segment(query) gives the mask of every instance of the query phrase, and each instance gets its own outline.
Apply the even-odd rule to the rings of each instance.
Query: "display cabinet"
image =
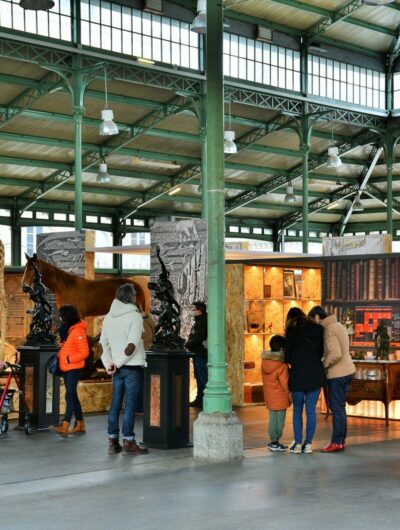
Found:
[[[238,405],[263,401],[261,373],[261,361],[262,351],[269,348],[269,341],[272,336],[278,334],[284,335],[285,322],[287,313],[291,307],[300,307],[306,314],[313,306],[321,304],[321,271],[319,267],[302,266],[296,262],[289,265],[257,264],[227,265],[227,339],[228,361],[228,379],[232,388],[233,404]],[[242,378],[238,377],[232,369],[232,366],[243,366]]]
[[[364,400],[373,401],[379,401],[384,404],[386,425],[388,425],[389,415],[389,405],[392,401],[400,399],[400,361],[372,360],[354,360],[356,368],[356,372],[353,378],[350,389],[347,395],[347,403],[350,405],[355,405]]]

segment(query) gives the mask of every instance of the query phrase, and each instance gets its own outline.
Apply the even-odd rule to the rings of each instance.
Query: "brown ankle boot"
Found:
[[[109,441],[108,454],[116,454],[121,452],[122,450],[122,448],[117,438],[109,438]]]
[[[82,420],[76,420],[73,428],[69,431],[68,430],[68,434],[84,434],[86,433],[84,421]]]
[[[135,441],[136,440],[128,440],[124,439],[123,442],[123,455],[131,455],[136,456],[134,455],[148,454],[149,452],[147,448],[138,446]]]
[[[63,422],[59,425],[54,427],[52,430],[57,433],[64,437],[67,437],[69,433],[68,431],[69,427],[69,422],[67,421],[61,421]]]

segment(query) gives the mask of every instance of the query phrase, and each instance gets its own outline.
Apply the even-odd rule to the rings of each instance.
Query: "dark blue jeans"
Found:
[[[194,375],[196,380],[197,386],[197,395],[195,401],[201,404],[203,403],[203,397],[205,388],[207,384],[208,378],[207,358],[202,357],[198,356],[194,356],[193,359],[194,371]]]
[[[74,413],[76,420],[83,420],[81,405],[78,396],[77,389],[77,385],[82,375],[83,369],[75,369],[63,373],[64,382],[65,386],[65,395],[66,407],[64,417],[64,421],[70,422]]]
[[[292,391],[293,407],[293,426],[295,442],[297,444],[302,444],[303,428],[303,419],[302,417],[304,405],[306,410],[306,435],[304,443],[312,443],[316,428],[316,405],[320,392],[320,388],[312,391]]]
[[[122,429],[123,438],[127,440],[135,440],[134,428],[135,420],[135,414],[138,410],[140,402],[140,396],[143,386],[143,368],[139,367],[133,370],[125,367],[120,367],[113,376],[113,390],[112,399],[109,411],[108,420],[108,432],[109,438],[119,438],[120,429],[119,428],[119,416],[125,396],[125,400]]]
[[[333,428],[332,439],[331,438],[332,443],[345,443],[347,432],[347,419],[345,407],[346,403],[346,396],[350,386],[353,376],[352,375],[341,377],[328,379],[328,394],[329,406],[332,413]]]

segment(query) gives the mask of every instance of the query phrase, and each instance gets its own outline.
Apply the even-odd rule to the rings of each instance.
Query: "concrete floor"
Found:
[[[391,422],[388,429],[381,420],[349,419],[349,448],[344,453],[325,455],[315,451],[313,455],[272,454],[266,450],[266,412],[264,407],[249,407],[238,411],[243,423],[245,448],[243,460],[236,463],[213,465],[193,461],[190,449],[164,451],[152,449],[150,454],[138,457],[110,456],[106,454],[106,416],[98,415],[87,418],[88,432],[86,436],[64,439],[47,431],[27,437],[24,433],[11,430],[0,439],[0,529],[103,530],[135,529],[148,530],[198,530],[260,528],[287,530],[341,529],[400,529],[399,490],[400,462],[398,457],[400,442],[400,422]],[[315,449],[329,440],[330,422],[319,415]],[[285,441],[291,442],[291,417],[286,424]]]

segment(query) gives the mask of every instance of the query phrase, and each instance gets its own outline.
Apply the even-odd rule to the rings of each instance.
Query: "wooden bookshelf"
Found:
[[[284,335],[285,322],[287,313],[291,307],[300,307],[306,314],[313,306],[321,304],[321,269],[297,266],[290,267],[266,265],[227,264],[227,322],[231,322],[231,327],[227,328],[228,374],[228,381],[231,386],[233,405],[241,405],[256,401],[262,401],[262,389],[261,368],[262,350],[269,350],[269,341],[273,335]],[[232,367],[233,363],[244,367],[240,381]],[[241,300],[236,299],[240,294],[240,286],[242,286],[242,295]],[[239,338],[237,334],[236,323],[241,333]],[[241,315],[237,315],[238,307],[241,307]],[[237,341],[241,339],[242,347]],[[236,296],[232,296],[233,291]]]

